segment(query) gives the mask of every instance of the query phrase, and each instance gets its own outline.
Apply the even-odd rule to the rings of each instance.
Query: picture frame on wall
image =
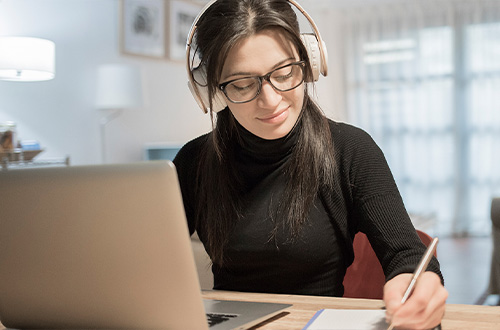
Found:
[[[170,0],[169,13],[169,39],[168,48],[169,58],[172,60],[184,60],[186,53],[186,42],[189,31],[195,19],[202,8],[200,5],[194,4],[186,1]]]
[[[160,59],[168,59],[176,61],[182,61],[185,56],[187,35],[192,24],[201,9],[201,6],[187,1],[175,0],[121,0],[120,5],[120,48],[122,53],[127,55],[142,56]]]
[[[121,50],[123,54],[144,56],[156,58],[163,58],[167,55],[166,50],[166,36],[165,29],[166,25],[165,6],[168,2],[163,0],[121,0],[121,20],[120,24]]]

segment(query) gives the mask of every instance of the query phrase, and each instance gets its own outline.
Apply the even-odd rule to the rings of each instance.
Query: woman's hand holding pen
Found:
[[[448,292],[441,283],[439,276],[433,272],[427,272],[422,273],[411,295],[403,305],[401,302],[404,294],[412,278],[412,274],[401,274],[395,277],[386,283],[384,287],[384,300],[386,307],[386,314],[387,322],[390,323],[398,329],[430,329],[440,324],[442,318],[445,310],[445,303],[448,296]]]

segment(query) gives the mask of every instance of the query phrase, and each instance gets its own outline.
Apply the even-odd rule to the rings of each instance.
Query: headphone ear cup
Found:
[[[207,84],[206,70],[204,66],[200,66],[192,70],[193,81],[188,81],[188,86],[191,92],[201,109],[206,113],[209,111],[210,102]],[[227,105],[225,98],[222,92],[218,90],[215,95],[212,104],[214,112],[218,112],[224,109]]]
[[[321,59],[320,47],[319,46],[318,41],[315,35],[310,33],[303,33],[300,37],[306,49],[312,70],[313,76],[313,81],[317,81],[322,70],[323,66]]]

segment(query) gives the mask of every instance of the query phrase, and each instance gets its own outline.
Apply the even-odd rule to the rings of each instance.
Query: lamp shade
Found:
[[[53,79],[55,75],[55,46],[54,42],[44,39],[28,37],[0,37],[0,79],[11,81],[41,81]]]
[[[141,72],[138,67],[128,65],[116,64],[107,64],[99,67],[98,70],[97,93],[97,107],[100,109],[121,109],[142,107],[143,103],[143,96]]]

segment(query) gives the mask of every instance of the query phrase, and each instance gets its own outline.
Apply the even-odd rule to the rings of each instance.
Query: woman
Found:
[[[388,320],[397,326],[416,329],[429,328],[440,323],[447,295],[437,261],[433,260],[409,300],[402,306],[400,301],[416,266],[425,249],[412,225],[382,152],[365,132],[352,126],[328,120],[309,95],[312,70],[306,49],[301,41],[297,18],[289,2],[284,0],[219,0],[209,7],[199,20],[195,37],[201,63],[205,66],[210,100],[219,90],[223,92],[228,107],[215,114],[213,131],[191,141],[180,150],[175,160],[191,234],[196,230],[212,260],[215,289],[245,291],[336,296],[343,296],[343,277],[353,258],[352,240],[358,230],[366,233],[380,260],[387,278],[384,293]]]

